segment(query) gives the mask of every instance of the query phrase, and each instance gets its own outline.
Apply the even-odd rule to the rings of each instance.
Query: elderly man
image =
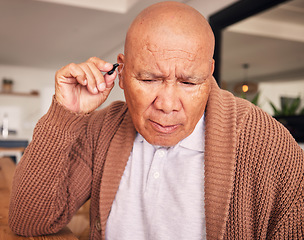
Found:
[[[125,44],[125,54],[118,54],[119,72],[119,85],[124,91],[126,103],[116,102],[103,110],[93,111],[105,101],[113,86],[116,74],[107,74],[113,65],[98,58],[91,58],[86,63],[66,65],[56,73],[56,90],[53,102],[48,112],[38,123],[35,129],[33,139],[17,169],[10,206],[10,227],[18,234],[28,236],[54,233],[64,227],[83,203],[91,197],[90,221],[91,225],[90,239],[99,239],[223,239],[300,239],[304,238],[303,152],[285,128],[257,107],[219,88],[212,76],[214,67],[213,55],[214,39],[212,31],[206,20],[195,10],[184,4],[173,2],[162,2],[145,9],[134,21],[128,31]]]

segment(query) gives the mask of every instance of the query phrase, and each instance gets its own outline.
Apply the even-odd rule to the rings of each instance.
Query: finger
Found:
[[[114,70],[113,74],[109,75],[107,73],[104,77],[105,82],[106,84],[106,88],[110,88],[113,87],[114,83],[115,80],[117,76],[117,72],[115,71]]]
[[[89,92],[93,94],[97,94],[98,92],[96,85],[96,79],[94,74],[91,70],[91,67],[95,67],[93,66],[89,67],[89,63],[85,62],[85,63],[78,64],[85,73],[85,75],[87,82],[87,88]]]
[[[89,67],[91,71],[94,76],[96,83],[96,90],[94,90],[94,92],[98,91],[102,92],[104,91],[106,87],[106,83],[105,83],[103,74],[101,72],[94,63],[89,62],[88,64],[88,68]]]
[[[63,80],[64,79],[70,82],[71,81],[75,80],[79,83],[83,85],[85,85],[87,84],[85,72],[76,64],[74,63],[70,63],[62,68],[56,72],[56,77],[57,81]]]
[[[101,58],[93,57],[92,57],[87,60],[87,62],[89,62],[94,63],[100,71],[105,72],[106,72],[110,71],[113,67],[114,66],[110,63],[100,59]]]
[[[117,75],[116,71],[114,71],[112,75],[106,74],[104,75],[102,81],[100,82],[98,82],[97,87],[99,91],[103,92],[106,88],[110,88],[113,87],[114,83],[114,81]],[[86,62],[90,62],[94,63],[100,71],[107,72],[111,71],[113,68],[113,64],[106,62],[97,57],[93,57],[87,60],[89,61]]]

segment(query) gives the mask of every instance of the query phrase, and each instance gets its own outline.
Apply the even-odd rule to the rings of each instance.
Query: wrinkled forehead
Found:
[[[196,76],[204,79],[209,75],[212,65],[212,58],[203,57],[200,51],[196,51],[189,49],[186,50],[181,48],[172,47],[162,48],[157,45],[153,44],[146,44],[136,52],[132,52],[133,58],[128,60],[129,65],[132,69],[131,71],[136,74],[149,74],[153,73],[160,77],[160,73],[164,76],[174,76],[178,77],[185,76],[191,77]]]
[[[147,43],[144,47],[143,49],[147,51],[149,53],[156,59],[166,61],[176,59],[184,59],[190,61],[195,61],[197,58],[197,51],[195,51],[183,48],[170,46],[163,48],[158,45]]]

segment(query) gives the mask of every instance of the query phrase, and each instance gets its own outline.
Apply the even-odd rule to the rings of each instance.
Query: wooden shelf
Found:
[[[0,91],[0,95],[16,96],[26,96],[33,97],[37,97],[39,96],[39,92],[35,91],[29,92],[31,93],[16,92],[6,92]]]

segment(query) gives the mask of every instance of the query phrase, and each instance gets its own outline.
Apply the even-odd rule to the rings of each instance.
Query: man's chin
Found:
[[[182,137],[181,139],[177,137],[169,136],[159,136],[147,137],[147,139],[144,135],[144,138],[151,144],[157,146],[166,147],[170,147],[175,146],[178,142],[182,140]]]

